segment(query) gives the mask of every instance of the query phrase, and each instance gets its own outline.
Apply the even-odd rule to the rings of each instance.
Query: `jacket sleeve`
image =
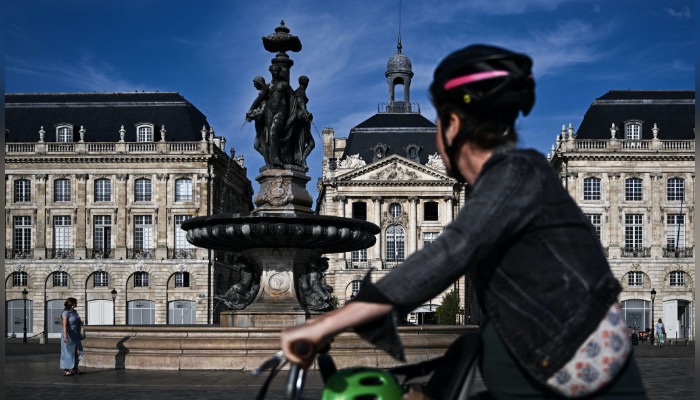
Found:
[[[412,255],[386,276],[371,286],[363,284],[356,298],[365,297],[376,302],[393,304],[395,310],[386,321],[375,321],[372,327],[366,326],[355,328],[362,337],[385,337],[370,331],[380,328],[396,330],[396,316],[410,312],[441,293],[462,276],[468,273],[522,230],[537,213],[541,203],[538,199],[541,193],[537,169],[527,157],[494,154],[484,166],[473,190],[457,217],[434,242]],[[379,345],[377,341],[372,342],[391,354],[393,350]]]

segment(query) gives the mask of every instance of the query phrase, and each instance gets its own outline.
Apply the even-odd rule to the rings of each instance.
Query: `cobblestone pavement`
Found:
[[[226,370],[207,371],[203,370],[191,371],[117,370],[85,368],[82,376],[64,377],[58,366],[59,350],[58,344],[51,343],[47,345],[14,343],[6,343],[5,372],[5,398],[14,400],[31,399],[73,400],[78,399],[103,400],[124,399],[133,400],[152,399],[175,400],[190,400],[255,399],[265,377],[252,377],[249,372]],[[668,346],[661,349],[647,344],[635,347],[635,356],[642,373],[650,400],[679,400],[695,398],[695,345],[683,346]],[[304,399],[317,399],[321,397],[322,385],[321,378],[315,370],[309,374],[304,392]],[[272,383],[266,399],[283,399],[285,374],[283,370]],[[474,390],[483,390],[483,385],[477,376]]]

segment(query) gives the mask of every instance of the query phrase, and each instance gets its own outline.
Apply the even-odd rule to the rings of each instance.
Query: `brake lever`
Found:
[[[273,356],[267,360],[263,362],[260,366],[254,369],[251,373],[254,376],[258,376],[262,374],[266,370],[270,369],[274,370],[284,365],[287,361],[285,357],[283,351],[279,351]]]

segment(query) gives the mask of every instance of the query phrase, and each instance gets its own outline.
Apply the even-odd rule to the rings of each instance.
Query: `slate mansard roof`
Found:
[[[659,129],[658,138],[662,140],[691,140],[695,138],[694,130],[695,126],[694,118],[695,114],[695,91],[646,91],[629,90],[625,91],[610,91],[593,102],[585,114],[582,122],[576,134],[577,139],[611,139],[610,129],[613,122],[617,128],[616,139],[624,139],[624,127],[626,121],[642,121],[642,139],[646,140],[653,139],[652,129],[656,123]]]
[[[428,156],[437,153],[436,141],[436,125],[418,113],[378,113],[351,129],[342,158],[352,155],[359,154],[362,159],[368,163],[372,162],[374,154],[372,148],[380,143],[388,146],[386,157],[395,154],[407,158],[406,146],[413,144],[423,146],[419,154],[420,164],[427,164]]]
[[[55,127],[60,124],[73,124],[74,138],[78,142],[80,126],[84,127],[86,131],[84,141],[89,142],[115,142],[119,140],[119,130],[123,124],[125,131],[125,142],[136,142],[136,124],[149,123],[154,125],[154,140],[160,140],[160,128],[165,125],[167,141],[200,141],[202,126],[209,126],[205,115],[178,93],[172,92],[136,92],[132,93],[63,93],[5,94],[5,124],[7,142],[37,142],[39,138],[39,131],[43,125],[45,133],[44,142],[56,142]]]

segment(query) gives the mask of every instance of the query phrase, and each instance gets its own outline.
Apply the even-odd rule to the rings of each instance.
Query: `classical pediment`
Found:
[[[433,182],[438,181],[450,182],[452,179],[438,170],[419,164],[397,155],[393,155],[383,160],[359,167],[337,177],[337,182],[397,182],[395,183],[410,182],[429,181]]]

